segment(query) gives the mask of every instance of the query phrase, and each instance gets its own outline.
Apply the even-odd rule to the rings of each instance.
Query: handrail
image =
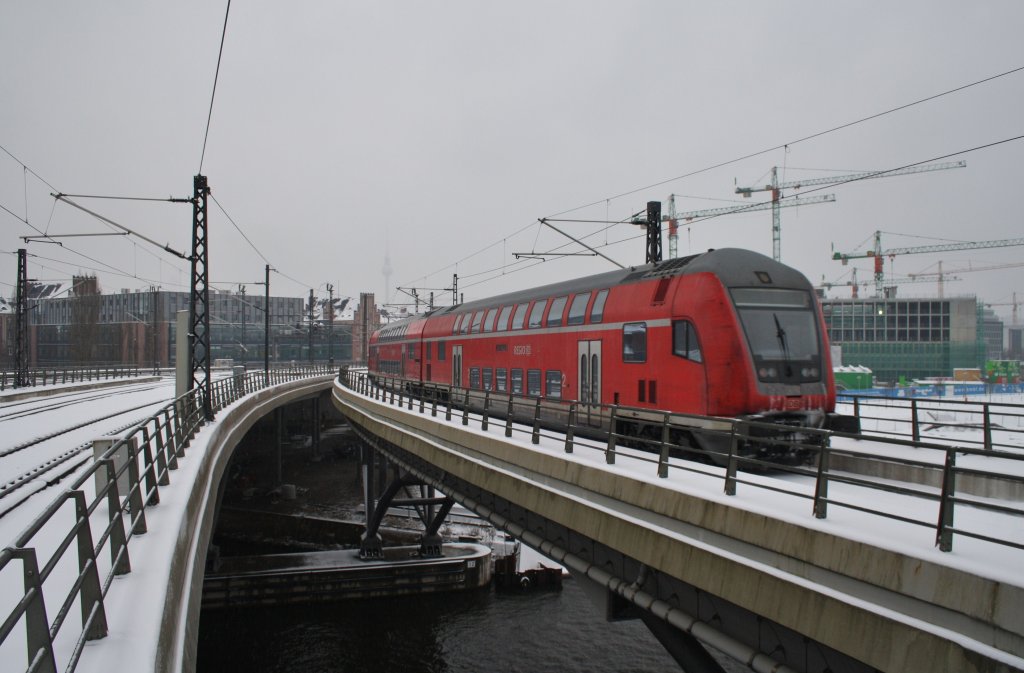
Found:
[[[850,395],[843,398],[853,404],[853,415],[859,419],[862,433],[874,435],[881,434],[910,438],[916,442],[931,433],[930,441],[942,444],[949,440],[934,436],[934,431],[949,427],[958,428],[972,427],[982,430],[982,439],[960,439],[959,443],[991,450],[999,448],[1024,452],[1024,405],[1011,403],[939,398],[900,398],[859,395]],[[880,428],[892,426],[885,430]]]
[[[1024,518],[1024,506],[973,498],[958,491],[957,477],[970,477],[986,481],[1013,482],[1024,486],[1024,452],[974,446],[879,436],[869,437],[829,430],[803,429],[806,439],[798,442],[772,438],[772,444],[786,444],[809,452],[815,458],[810,465],[782,465],[739,453],[745,443],[765,442],[765,434],[792,432],[792,427],[745,420],[710,417],[612,405],[586,405],[577,401],[453,387],[446,384],[431,384],[343,369],[339,381],[356,392],[387,404],[403,406],[405,398],[412,412],[412,391],[425,390],[435,417],[438,403],[444,405],[445,419],[451,421],[454,408],[461,412],[463,426],[476,421],[485,431],[492,417],[503,417],[506,438],[519,431],[537,445],[542,438],[563,443],[566,454],[582,449],[603,452],[606,464],[615,464],[617,454],[654,465],[658,477],[668,478],[670,469],[724,478],[724,493],[736,496],[738,485],[772,491],[809,501],[815,518],[826,518],[829,506],[841,507],[932,529],[935,533],[935,544],[942,552],[952,551],[954,536],[968,537],[1024,551],[1024,542],[994,536],[955,522],[954,512],[966,507],[990,513]],[[941,488],[930,491],[925,487],[888,482],[829,468],[836,458],[845,458],[900,464],[922,470],[939,470]],[[933,518],[924,520],[889,511],[869,498],[852,502],[828,495],[831,484],[844,484],[875,491],[887,492],[935,503]],[[724,469],[692,461],[669,461],[670,457],[696,451],[674,440],[703,421],[725,424],[726,430],[700,430],[719,434],[728,450],[699,452],[725,465]],[[873,455],[834,445],[836,440],[865,440],[892,446],[906,446],[932,454],[936,460]],[[791,473],[813,479],[813,490],[802,491],[793,482],[755,479],[747,474],[765,471]],[[961,464],[965,456],[1012,461],[1022,467],[1014,474]],[[614,420],[636,416],[645,416],[650,432],[638,437],[620,432]],[[607,421],[603,429],[582,426],[579,421],[580,408],[587,406]],[[541,423],[542,406],[558,421]]]
[[[160,501],[160,488],[171,484],[171,476],[195,435],[205,423],[203,411],[203,390],[200,386],[175,399],[121,436],[37,516],[13,542],[0,551],[0,580],[6,588],[20,581],[24,592],[0,625],[0,654],[6,671],[15,669],[15,641],[7,642],[12,635],[21,634],[25,639],[24,670],[34,673],[58,673],[58,659],[63,671],[74,672],[86,642],[106,637],[108,627],[104,601],[115,577],[131,572],[130,542],[147,532],[146,509]],[[334,373],[326,367],[300,367],[238,374],[209,383],[214,413],[267,385]],[[69,620],[76,602],[80,605],[80,621]],[[97,484],[91,502],[85,487],[91,480]],[[47,618],[47,606],[58,605],[53,620]],[[101,526],[99,534],[94,536],[93,525]],[[120,493],[120,485],[127,483],[126,493]],[[39,535],[45,530],[54,534]]]

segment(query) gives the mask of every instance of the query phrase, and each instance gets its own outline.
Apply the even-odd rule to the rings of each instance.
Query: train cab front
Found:
[[[805,464],[813,461],[822,436],[817,430],[827,427],[835,399],[830,376],[830,362],[815,301],[810,288],[735,287],[730,292],[748,348],[753,376],[750,381],[749,410],[740,418],[749,422],[749,451],[759,459],[784,464]]]

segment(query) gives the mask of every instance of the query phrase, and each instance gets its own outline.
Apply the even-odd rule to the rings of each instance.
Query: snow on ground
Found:
[[[813,494],[813,479],[792,475],[742,473],[737,495],[728,496],[723,493],[724,469],[673,460],[668,479],[657,478],[657,466],[648,455],[632,455],[620,450],[615,465],[606,465],[603,444],[587,449],[581,441],[573,454],[564,454],[564,443],[557,437],[544,435],[538,447],[530,443],[528,428],[520,426],[512,439],[525,450],[549,452],[569,460],[617,473],[828,533],[840,535],[925,560],[954,567],[1018,586],[1023,582],[1018,568],[1024,567],[1024,551],[958,536],[949,554],[936,549],[933,530],[830,504],[827,519],[815,519],[807,496]],[[161,488],[161,504],[145,509],[150,532],[133,539],[130,548],[132,572],[115,580],[106,601],[109,637],[87,645],[78,672],[91,673],[109,670],[112,662],[154,661],[159,621],[174,547],[186,500],[216,421],[197,434],[168,487]],[[893,512],[931,524],[938,518],[936,502],[833,482],[830,487],[830,498]],[[996,537],[1024,542],[1024,517],[987,513],[962,507],[957,510],[957,526],[985,531]],[[0,518],[0,533],[10,542],[57,494],[55,489],[45,489],[26,506]],[[32,431],[18,430],[16,436],[41,435],[52,428],[65,427],[115,403],[112,395],[99,405],[58,411],[44,423],[37,420]],[[77,560],[60,564],[45,588],[48,615],[52,620],[77,568]],[[34,542],[42,554],[58,545],[72,525],[72,510],[66,504]],[[0,573],[0,615],[7,615],[22,592],[20,562],[14,562]],[[58,666],[63,669],[80,625],[75,604],[67,625],[58,637]],[[13,662],[24,660],[24,631],[16,629],[0,649],[0,661]],[[944,428],[941,439],[952,440],[981,430]],[[98,537],[106,513],[102,505],[92,517],[92,534]],[[503,437],[504,426],[492,424],[487,434]],[[97,559],[103,571],[111,567],[108,554]],[[539,560],[525,550],[523,568]],[[468,427],[471,432],[482,433],[476,415]],[[768,484],[791,492],[781,493],[757,487]],[[870,451],[877,442],[862,441],[855,444]],[[102,427],[89,430],[90,437],[102,433]],[[10,407],[0,404],[0,414]],[[0,474],[5,480],[17,475]],[[5,432],[3,444],[10,444]]]

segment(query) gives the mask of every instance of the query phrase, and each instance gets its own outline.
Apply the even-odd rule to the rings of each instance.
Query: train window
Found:
[[[507,369],[503,368],[498,368],[495,370],[496,376],[496,390],[499,392],[507,392]]]
[[[599,291],[594,301],[590,314],[590,323],[598,323],[602,322],[605,303],[608,295],[608,289],[604,289]]]
[[[587,292],[575,295],[570,306],[567,322],[567,325],[576,325],[583,324],[585,319],[586,308],[592,293]]]
[[[548,370],[545,374],[545,396],[551,398],[561,398],[562,382],[562,375],[561,371],[555,370]]]
[[[543,314],[548,303],[547,299],[541,300],[535,302],[530,312],[528,322],[528,328],[532,329],[541,327]]]
[[[439,341],[437,344],[437,360],[442,361],[446,359],[445,354],[445,342]]]
[[[416,360],[416,349],[414,343],[407,344],[407,357],[412,360]]]
[[[469,371],[469,387],[473,389],[479,389],[481,382],[481,373],[480,368],[476,367],[471,367]]]
[[[537,369],[529,369],[527,372],[527,394],[531,396],[541,396],[541,370]]]
[[[515,312],[512,321],[512,329],[522,329],[524,325],[526,313],[528,305],[527,303],[523,303],[516,306]]]
[[[493,332],[495,329],[495,325],[498,314],[498,309],[489,309],[486,315],[483,326],[483,330],[486,332]]]
[[[425,359],[428,361],[432,360],[432,342],[426,342],[425,347]]]
[[[695,362],[703,362],[702,355],[694,324],[687,320],[678,320],[673,322],[673,354]]]
[[[461,322],[462,322],[464,315],[460,315],[456,317],[453,327],[452,335],[459,334]]]
[[[568,296],[562,296],[554,299],[551,303],[551,308],[549,312],[548,318],[546,323],[548,327],[557,327],[563,325],[563,317],[564,309],[568,299]]]
[[[509,329],[509,318],[514,307],[510,305],[502,308],[497,321],[496,330],[501,331]]]
[[[482,371],[482,382],[484,390],[492,390],[493,376],[493,370],[490,368],[484,368]]]
[[[623,347],[623,362],[632,363],[641,363],[646,362],[647,338],[647,326],[645,322],[637,323],[625,323],[623,326],[623,335],[622,339]]]
[[[513,394],[522,394],[523,390],[523,369],[511,369],[511,385]]]
[[[484,317],[485,311],[475,313],[472,324],[471,333],[479,333],[481,330],[481,325]]]

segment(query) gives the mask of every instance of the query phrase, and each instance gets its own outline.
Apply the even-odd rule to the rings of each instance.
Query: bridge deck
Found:
[[[960,537],[952,553],[937,551],[933,530],[842,507],[830,507],[827,519],[816,519],[812,512],[813,485],[798,477],[742,474],[737,496],[723,494],[724,470],[680,461],[671,464],[667,478],[658,478],[656,461],[649,455],[618,450],[615,465],[607,465],[603,445],[578,441],[574,453],[565,454],[563,438],[546,434],[536,446],[530,442],[528,429],[506,439],[503,424],[493,423],[484,431],[476,414],[465,427],[458,418],[448,422],[425,411],[399,409],[335,385],[335,403],[360,426],[461,478],[486,484],[495,495],[542,509],[546,516],[627,553],[646,564],[795,629],[882,670],[992,670],[1024,668],[1024,583],[1018,569],[1024,565],[1024,551]],[[871,497],[873,507],[913,514],[913,499],[836,483],[829,498],[856,503]],[[981,524],[995,536],[1011,535],[1024,540],[1020,518],[987,515]],[[979,655],[997,668],[972,668]],[[754,487],[785,488],[790,494]],[[958,516],[971,517],[965,508]]]

